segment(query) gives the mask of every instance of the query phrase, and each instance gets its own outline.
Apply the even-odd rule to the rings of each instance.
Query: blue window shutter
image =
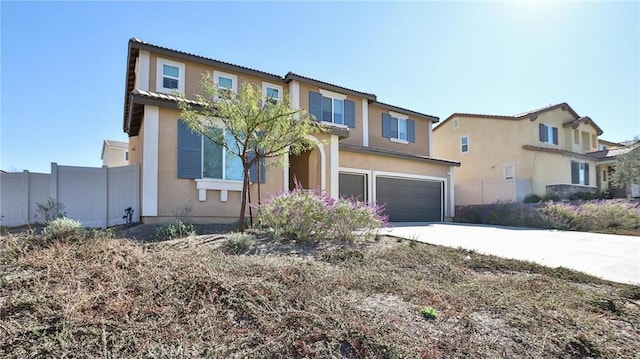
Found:
[[[187,179],[196,179],[202,177],[201,163],[202,145],[201,135],[193,132],[191,130],[186,123],[181,120],[178,120],[178,150],[177,177]]]
[[[552,142],[553,144],[558,145],[558,129],[557,127],[553,127],[552,130],[552,137],[553,135]]]
[[[265,183],[266,181],[266,176],[265,159],[261,158],[259,162],[260,168],[260,183]],[[254,163],[250,169],[250,182],[253,183],[257,183],[258,170],[256,169],[258,168],[257,163]],[[255,153],[253,152],[249,152],[248,157],[250,161],[254,159],[255,157]]]
[[[388,138],[395,137],[393,136],[392,135],[392,118],[389,114],[383,113],[382,114],[382,136]],[[397,125],[396,127],[396,132],[397,130]]]
[[[587,163],[584,164],[585,172],[585,185],[589,185],[589,164]]]
[[[344,124],[352,128],[356,127],[355,126],[355,102],[350,100],[344,100]]]
[[[413,120],[407,119],[407,140],[412,143],[415,143],[415,121]]]
[[[547,142],[547,130],[545,125],[543,124],[539,124],[539,140],[542,142]]]
[[[322,118],[322,96],[321,94],[317,92],[309,91],[309,111],[311,115],[313,115],[319,122]]]
[[[574,184],[578,184],[579,182],[579,166],[578,162],[574,161],[571,161],[571,183]]]

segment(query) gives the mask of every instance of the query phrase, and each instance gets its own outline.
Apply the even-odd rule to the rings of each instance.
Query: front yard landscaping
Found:
[[[547,357],[570,358],[637,358],[640,351],[640,287],[608,282],[576,272],[475,254],[465,260],[467,252],[387,237],[355,241],[319,240],[296,241],[274,240],[268,231],[240,235],[227,233],[222,226],[187,238],[164,241],[138,241],[127,238],[113,238],[114,232],[93,231],[55,239],[25,232],[4,234],[0,240],[0,356],[5,358],[48,357],[159,358],[330,357],[341,358],[446,358],[457,357],[480,358]],[[155,226],[137,225],[118,232],[138,239],[155,232]]]

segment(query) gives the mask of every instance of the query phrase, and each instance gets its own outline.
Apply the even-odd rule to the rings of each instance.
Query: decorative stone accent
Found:
[[[568,199],[570,196],[580,192],[587,192],[592,194],[596,196],[598,192],[597,187],[588,187],[576,185],[566,184],[559,184],[555,185],[546,185],[546,196],[555,195],[562,199]]]

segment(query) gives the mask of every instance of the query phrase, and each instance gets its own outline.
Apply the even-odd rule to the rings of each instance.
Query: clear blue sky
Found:
[[[1,2],[1,170],[49,172],[51,161],[62,165],[99,166],[103,139],[126,140],[122,125],[127,40],[133,36],[151,43],[282,75],[289,71],[376,95],[380,101],[445,118],[454,112],[513,114],[567,101],[578,114],[590,116],[604,131],[603,138],[620,142],[640,134],[640,2],[473,2],[373,3],[351,2],[314,3],[188,2]]]

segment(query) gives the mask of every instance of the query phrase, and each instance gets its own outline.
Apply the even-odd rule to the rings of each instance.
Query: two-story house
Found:
[[[132,38],[128,48],[123,129],[129,136],[129,162],[141,164],[141,219],[147,223],[164,222],[182,216],[185,205],[190,208],[190,222],[228,222],[236,220],[240,207],[241,173],[234,158],[198,135],[190,132],[181,121],[174,91],[184,93],[188,97],[202,92],[200,80],[203,73],[211,72],[217,85],[236,92],[243,82],[252,83],[263,89],[265,97],[277,97],[286,91],[290,94],[293,108],[306,110],[329,130],[312,136],[316,148],[302,154],[285,156],[285,167],[267,166],[261,179],[263,192],[272,193],[290,190],[295,177],[306,188],[318,188],[333,196],[356,197],[365,202],[385,203],[386,214],[395,222],[440,221],[454,216],[453,168],[459,166],[458,162],[433,157],[432,124],[440,121],[437,117],[379,102],[374,94],[362,92],[291,73],[281,76],[146,43]],[[259,180],[252,175],[252,183]]]
[[[588,153],[598,150],[598,137],[603,132],[595,122],[588,117],[579,116],[566,102],[512,116],[454,113],[434,128],[434,155],[461,161],[462,165],[456,172],[456,205],[481,204],[504,200],[522,201],[527,195],[534,194],[539,196],[556,195],[563,199],[577,192],[597,193],[596,168],[596,159]]]

